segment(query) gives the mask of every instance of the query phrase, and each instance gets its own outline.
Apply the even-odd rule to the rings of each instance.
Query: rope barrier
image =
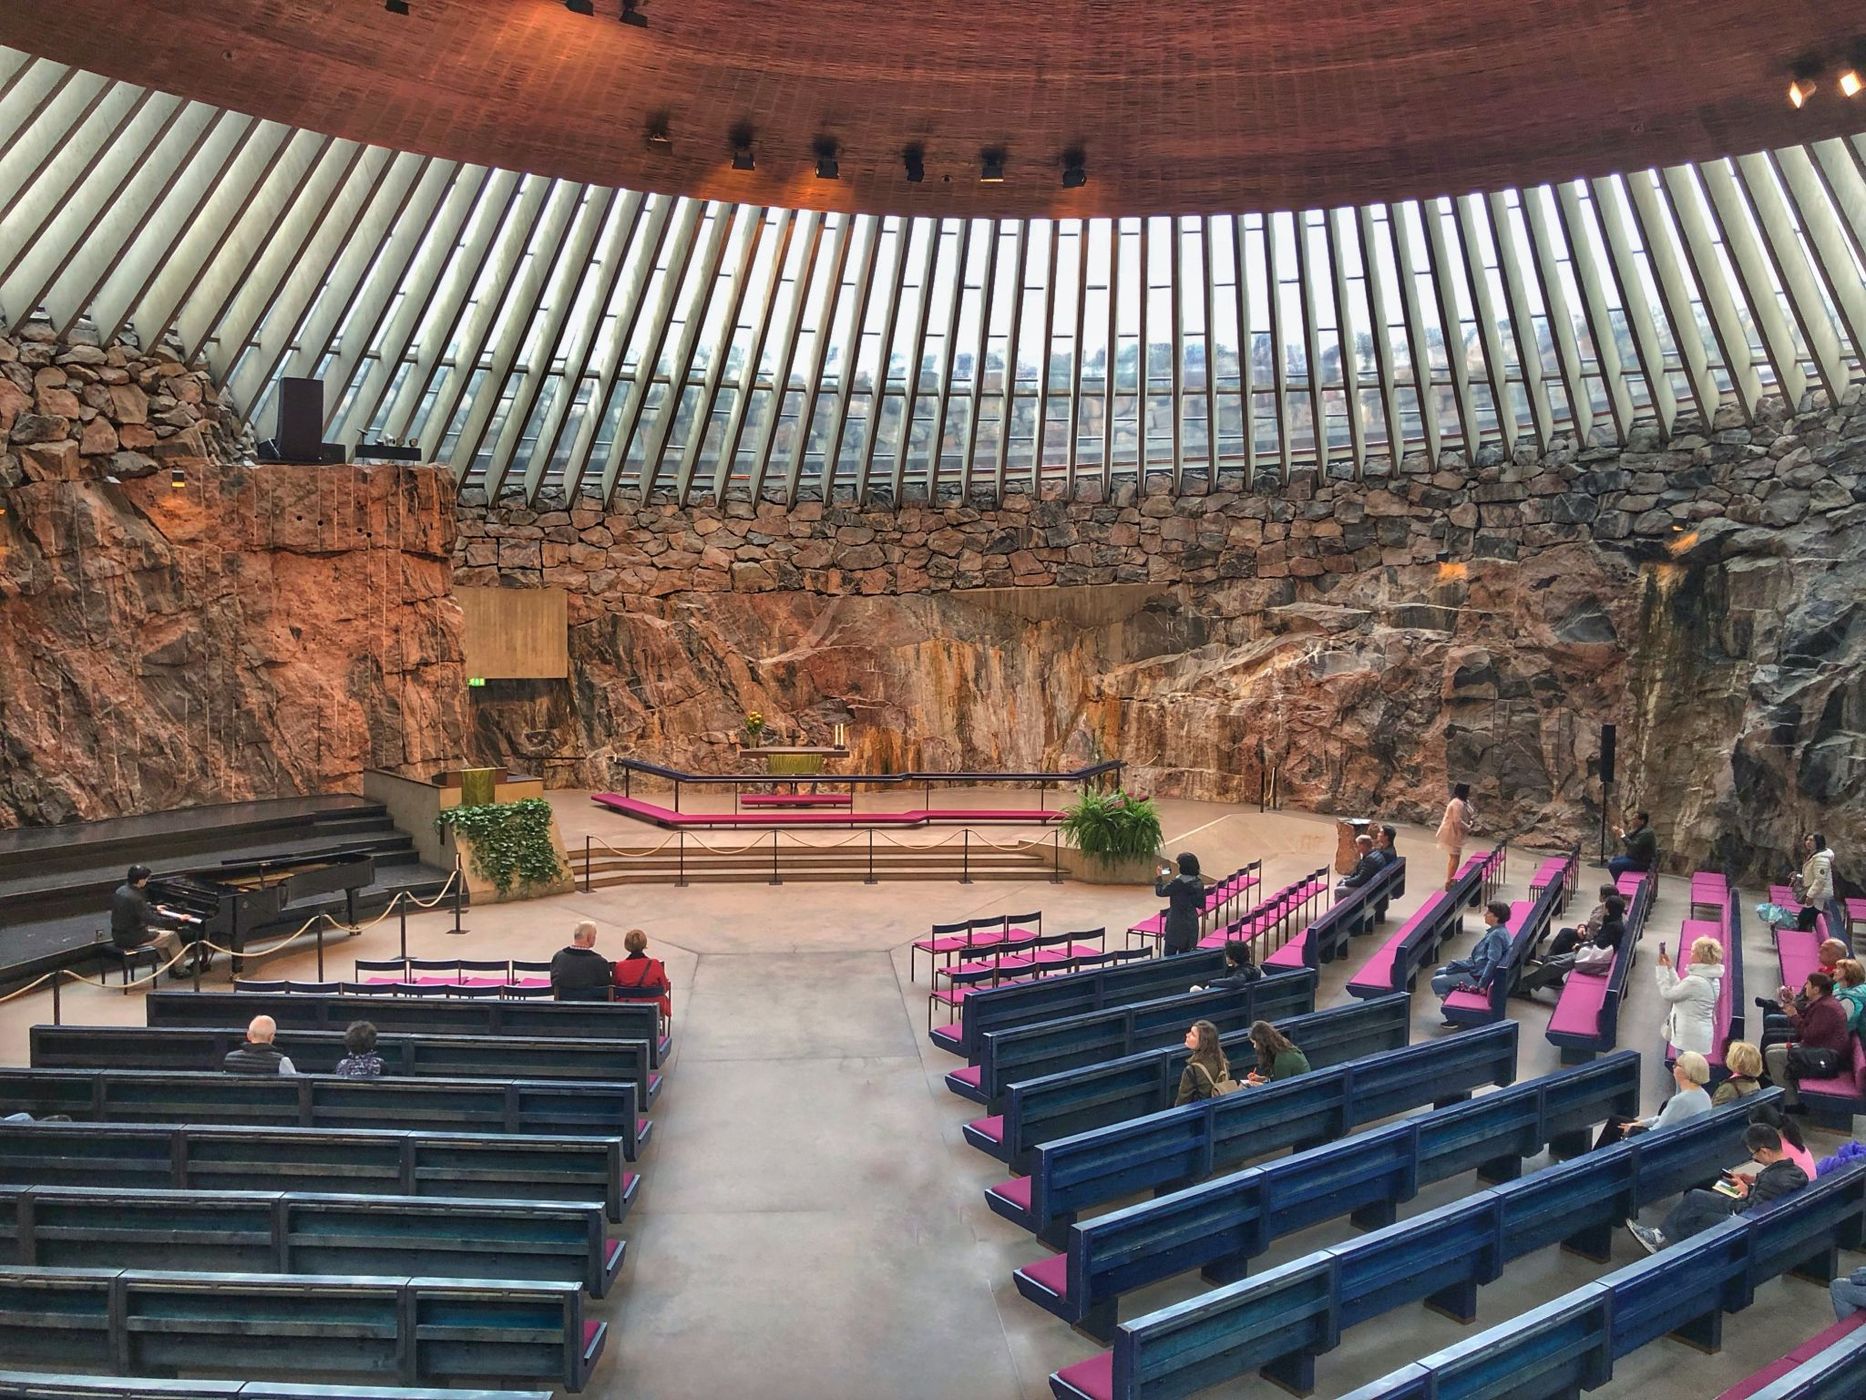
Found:
[[[449,877],[442,890],[431,900],[423,901],[407,890],[398,891],[380,915],[366,923],[349,925],[322,911],[308,919],[290,934],[265,947],[235,949],[216,944],[205,938],[183,943],[148,974],[113,984],[103,977],[91,977],[68,968],[53,969],[19,988],[0,996],[0,1005],[40,988],[55,979],[106,989],[122,991],[152,984],[182,960],[204,949],[234,957],[257,959],[267,957],[307,937],[321,922],[354,936],[385,921],[404,901],[424,910],[431,910],[447,897],[460,877],[458,868]]]

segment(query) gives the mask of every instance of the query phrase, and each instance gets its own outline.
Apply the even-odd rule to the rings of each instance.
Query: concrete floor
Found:
[[[626,888],[469,910],[463,939],[440,912],[410,920],[410,951],[432,956],[548,956],[583,916],[602,926],[601,949],[617,954],[625,928],[643,926],[675,982],[675,1049],[634,1214],[625,1281],[593,1314],[613,1323],[610,1350],[588,1395],[600,1400],[709,1400],[742,1395],[779,1400],[1041,1400],[1051,1370],[1090,1355],[1095,1346],[1017,1295],[1009,1274],[1043,1247],[987,1210],[981,1191],[1007,1173],[963,1141],[959,1126],[978,1111],[946,1090],[942,1076],[959,1062],[926,1042],[925,980],[909,983],[907,945],[930,922],[1041,908],[1048,928],[1124,925],[1158,907],[1150,891],[1069,884],[791,884]],[[1724,1352],[1712,1358],[1664,1340],[1621,1362],[1603,1396],[1705,1400],[1831,1320],[1824,1291],[1794,1279],[1766,1284],[1752,1309],[1726,1320]],[[1270,888],[1328,861],[1334,849],[1333,819],[1164,800],[1167,850],[1194,849],[1212,873],[1261,857]],[[1318,1365],[1318,1396],[1336,1396],[1473,1331],[1414,1305],[1354,1331]],[[1656,1107],[1667,1078],[1656,1057],[1660,1011],[1650,968],[1659,938],[1673,944],[1688,900],[1684,881],[1663,881],[1622,1019],[1622,1043],[1652,1053],[1646,1106]],[[1480,1326],[1489,1326],[1601,1274],[1599,1267],[1551,1249],[1517,1262],[1480,1296]],[[619,845],[639,841],[646,830],[568,793],[552,795],[568,845],[580,847],[586,829]],[[87,1024],[141,1022],[139,997],[79,987],[64,994],[64,1020]],[[27,1026],[51,1016],[50,996],[35,994],[0,1006],[0,1061],[25,1063]],[[1511,1009],[1525,1020],[1519,1078],[1557,1068],[1542,1011],[1518,1000]],[[1429,832],[1402,827],[1401,849],[1417,857],[1410,893],[1393,911],[1401,919],[1435,887]],[[327,954],[328,968],[396,951],[393,920]],[[1344,1221],[1280,1241],[1264,1264],[1282,1262],[1352,1235]],[[1124,1317],[1191,1295],[1199,1287],[1194,1275],[1133,1297]],[[1767,990],[1774,958],[1753,927],[1746,962],[1752,991]],[[1323,970],[1318,1006],[1344,1002],[1343,984],[1365,955]],[[1409,1217],[1473,1189],[1470,1177],[1429,1189],[1402,1211]],[[1443,1035],[1429,997],[1419,997],[1414,1039]],[[1521,896],[1536,860],[1513,853],[1507,895]],[[265,976],[311,975],[309,954],[266,964]],[[1281,1395],[1253,1377],[1211,1394]],[[1616,1267],[1640,1257],[1629,1237],[1615,1241]],[[1814,1137],[1816,1156],[1832,1150],[1833,1136]],[[1601,876],[1584,867],[1584,891]]]

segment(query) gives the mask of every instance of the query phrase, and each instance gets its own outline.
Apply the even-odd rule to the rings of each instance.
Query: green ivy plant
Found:
[[[544,798],[530,798],[514,802],[455,807],[443,810],[436,819],[437,830],[450,829],[472,842],[474,870],[493,883],[502,897],[510,893],[515,882],[525,886],[557,882],[564,872],[551,839],[552,808]]]
[[[1110,863],[1155,855],[1161,845],[1162,831],[1158,812],[1150,798],[1117,790],[1111,793],[1086,792],[1075,804],[1066,809],[1059,827],[1064,839],[1091,858]]]

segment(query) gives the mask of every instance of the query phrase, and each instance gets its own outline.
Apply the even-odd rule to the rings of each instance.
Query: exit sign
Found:
[[[486,678],[482,677],[470,677],[467,681],[468,688],[481,688],[485,687],[487,683]]]

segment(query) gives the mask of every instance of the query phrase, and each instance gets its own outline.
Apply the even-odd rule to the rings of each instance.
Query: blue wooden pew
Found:
[[[1031,1152],[1040,1143],[1171,1107],[1188,1054],[1182,1042],[1103,1063],[1008,1084],[1002,1114],[973,1120],[963,1128],[968,1142],[1018,1170],[1028,1170]],[[1411,1001],[1402,995],[1277,1020],[1278,1028],[1303,1050],[1313,1067],[1324,1067],[1409,1043]],[[1221,1037],[1221,1043],[1237,1078],[1255,1067],[1255,1054],[1246,1026]]]
[[[1690,1169],[1693,1180],[1705,1180],[1742,1150],[1750,1104],[1737,1102],[1666,1133],[1650,1133],[1460,1200],[1217,1290],[1123,1325],[1115,1339],[1112,1370],[1150,1378],[1138,1393],[1182,1394],[1194,1378],[1202,1386],[1259,1368],[1264,1377],[1296,1394],[1309,1394],[1316,1384],[1316,1356],[1338,1345],[1344,1331],[1411,1303],[1424,1303],[1463,1323],[1475,1317],[1478,1288],[1499,1278],[1507,1263],[1555,1244],[1603,1263],[1608,1258],[1608,1239],[1628,1214],[1673,1194],[1679,1169]],[[1191,1374],[1181,1374],[1180,1358],[1206,1357]],[[1650,1173],[1642,1169],[1647,1148],[1657,1150]]]
[[[1472,1034],[1386,1052],[1302,1076],[1106,1127],[1038,1146],[1031,1175],[989,1187],[985,1196],[990,1209],[1060,1249],[1078,1212],[1130,1194],[1194,1183],[1217,1170],[1289,1147],[1305,1147],[1332,1141],[1359,1125],[1427,1104],[1442,1106],[1465,1098],[1480,1085],[1510,1083],[1516,1075],[1517,1023],[1505,1022]]]
[[[1301,971],[1269,976],[1247,985],[1183,992],[1153,1000],[988,1032],[976,1063],[947,1074],[946,1083],[953,1092],[996,1111],[1010,1082],[1038,1077],[1182,1042],[1188,1026],[1196,1019],[1211,1019],[1221,1032],[1247,1028],[1254,1019],[1274,1020],[1314,1010],[1315,974]]]
[[[1199,950],[1176,957],[1064,974],[975,992],[962,1003],[959,1022],[932,1028],[928,1035],[936,1046],[975,1062],[990,1031],[1166,997],[1223,974],[1225,963],[1222,950]]]
[[[1351,1393],[1345,1400],[1398,1400],[1402,1397],[1458,1397],[1502,1394],[1570,1399],[1611,1379],[1612,1363],[1660,1336],[1675,1335],[1702,1350],[1720,1349],[1723,1314],[1748,1307],[1759,1284],[1787,1272],[1826,1282],[1840,1248],[1857,1248],[1866,1229],[1866,1162],[1822,1176],[1800,1192],[1760,1210],[1727,1221],[1526,1314],[1434,1354]]]
[[[385,1385],[331,1386],[284,1383],[81,1376],[0,1371],[0,1400],[234,1400],[235,1396],[252,1400],[551,1400],[551,1392],[444,1388],[411,1388]]]
[[[0,1068],[0,1115],[24,1111],[38,1117],[61,1113],[82,1121],[219,1123],[342,1128],[389,1126],[476,1130],[485,1133],[590,1135],[621,1138],[627,1159],[634,1161],[652,1126],[639,1115],[637,1087],[633,1084],[482,1079],[351,1079],[318,1075],[242,1076],[218,1072],[180,1072]]]
[[[1857,1400],[1866,1370],[1866,1314],[1856,1314],[1843,1321],[1835,1323],[1754,1376],[1722,1393],[1716,1400]]]
[[[1396,1207],[1426,1185],[1474,1170],[1491,1182],[1518,1176],[1522,1159],[1561,1139],[1574,1148],[1576,1127],[1638,1111],[1640,1056],[1629,1050],[1587,1066],[1516,1083],[1457,1105],[1393,1123],[1107,1214],[1071,1227],[1064,1252],[1015,1271],[1013,1278],[1022,1295],[1103,1342],[1112,1336],[1122,1295],[1198,1267],[1215,1283],[1242,1277],[1246,1264],[1279,1238],[1323,1220],[1347,1216],[1364,1229],[1392,1223]]]
[[[1559,995],[1546,1030],[1547,1039],[1560,1049],[1562,1064],[1579,1063],[1616,1045],[1618,1017],[1656,887],[1655,877],[1635,875],[1638,890],[1625,911],[1623,936],[1610,970],[1604,978],[1586,974],[1570,973]]]
[[[1367,998],[1412,991],[1421,970],[1437,965],[1440,946],[1462,934],[1465,900],[1456,889],[1434,893],[1395,933],[1388,937],[1346,985],[1350,995]],[[1466,873],[1464,882],[1474,887],[1480,877],[1476,869]]]
[[[473,1134],[377,1129],[347,1130],[73,1122],[0,1125],[0,1185],[58,1185],[188,1190],[238,1189],[259,1182],[324,1193],[603,1202],[608,1220],[622,1222],[639,1188],[640,1176],[627,1170],[619,1138]]]
[[[1503,964],[1495,974],[1487,991],[1481,993],[1453,990],[1441,1006],[1445,1018],[1462,1026],[1491,1024],[1504,1018],[1507,1000],[1514,990],[1529,952],[1547,933],[1554,910],[1564,888],[1558,883],[1543,888],[1534,900],[1519,927],[1513,928],[1510,947]]]
[[[384,1077],[570,1079],[635,1083],[648,1103],[658,1095],[663,1077],[654,1070],[653,1048],[647,1040],[536,1037],[385,1034],[378,1037],[375,1050],[384,1060]],[[245,1028],[39,1025],[30,1029],[30,1064],[38,1068],[122,1068],[164,1070],[220,1070],[227,1053],[244,1042]],[[299,1073],[331,1074],[345,1053],[343,1031],[289,1031],[278,1038],[277,1047],[291,1058]]]
[[[373,1274],[577,1283],[594,1297],[605,1297],[623,1265],[624,1241],[607,1238],[599,1204],[445,1199],[252,1191],[210,1192],[64,1186],[0,1187],[0,1264],[41,1267],[119,1267],[292,1274]]]
[[[662,1034],[658,1006],[650,1002],[574,1002],[384,995],[158,990],[144,998],[147,1025],[181,1025],[212,1028],[244,1024],[261,1013],[273,1017],[281,1030],[345,1030],[353,1021],[368,1020],[382,1033],[580,1037],[650,1041],[654,1045],[656,1069],[671,1050],[670,1039]]]
[[[1373,932],[1386,915],[1389,900],[1405,895],[1406,860],[1402,857],[1386,867],[1367,884],[1342,893],[1335,903],[1302,933],[1264,960],[1265,969],[1313,968],[1346,955],[1352,938]]]
[[[585,1388],[606,1341],[606,1324],[584,1318],[580,1287],[561,1283],[504,1284],[395,1277],[356,1277],[87,1269],[0,1268],[0,1353],[16,1364],[52,1366],[66,1371],[121,1370],[258,1374],[286,1380],[305,1373],[394,1379],[404,1386],[452,1381],[543,1380],[577,1393]]]

